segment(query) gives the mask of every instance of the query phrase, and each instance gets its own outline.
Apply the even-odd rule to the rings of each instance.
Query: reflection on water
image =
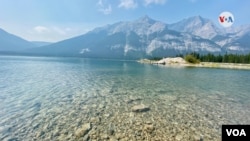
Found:
[[[140,64],[130,61],[101,60],[70,58],[17,57],[7,57],[1,56],[0,62],[0,140],[95,140],[198,140],[202,139],[207,140],[220,140],[221,130],[221,124],[250,124],[250,98],[249,91],[250,71],[218,69],[194,68],[180,68],[164,67],[144,64]],[[137,105],[149,106],[150,110],[141,112],[132,112],[132,108]]]

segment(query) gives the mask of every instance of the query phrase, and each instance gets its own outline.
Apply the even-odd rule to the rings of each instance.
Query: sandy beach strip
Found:
[[[225,63],[207,62],[201,62],[198,64],[194,64],[186,62],[183,62],[184,59],[181,58],[165,58],[165,60],[167,59],[167,61],[160,60],[158,61],[146,59],[142,59],[137,61],[137,62],[142,63],[150,64],[154,64],[166,66],[175,66],[192,67],[196,67],[211,68],[215,68],[232,69],[237,69],[250,70],[250,64],[246,64],[230,63]],[[170,61],[173,60],[175,61]]]

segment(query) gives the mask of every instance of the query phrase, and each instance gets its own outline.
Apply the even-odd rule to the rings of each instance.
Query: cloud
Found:
[[[58,27],[54,27],[52,28],[53,32],[54,32],[61,35],[67,35],[67,28],[63,29]]]
[[[46,26],[48,27],[38,25],[38,26],[33,27],[32,30],[30,30],[28,31],[30,40],[45,41],[53,42],[58,41],[63,39],[67,39],[69,38],[78,35],[79,33],[80,35],[78,27],[77,29],[68,27],[54,26]]]
[[[99,11],[106,15],[108,15],[112,13],[112,8],[110,4],[108,7],[104,8],[99,8]]]
[[[42,33],[46,33],[50,31],[47,27],[41,26],[37,26],[33,28],[36,32],[41,34]]]
[[[106,4],[107,2],[103,0],[99,0],[97,3],[98,9],[98,11],[102,12],[103,14],[108,15],[112,13],[112,6],[110,4]]]
[[[162,5],[166,3],[167,0],[125,0],[120,0],[120,4],[118,6],[119,8],[132,9],[137,8],[138,6],[138,1],[139,1],[139,5],[141,3],[144,3],[145,6],[147,6],[151,4],[158,4]],[[100,3],[101,5],[101,0],[99,1]]]
[[[62,28],[54,26],[54,27],[37,26],[36,26],[32,29],[36,32],[35,33],[46,35],[47,34],[54,33],[62,35],[66,35],[68,31],[69,32],[71,29],[69,28]]]
[[[120,4],[118,6],[119,8],[132,9],[136,8],[137,6],[137,4],[135,0],[120,0]]]
[[[152,4],[161,4],[162,5],[166,3],[166,0],[144,0],[144,2],[146,6]]]
[[[97,5],[102,6],[103,6],[103,0],[99,0],[97,4]]]

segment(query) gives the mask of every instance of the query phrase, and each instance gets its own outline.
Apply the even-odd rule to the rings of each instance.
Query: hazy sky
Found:
[[[250,24],[250,0],[0,0],[0,27],[8,32],[22,37],[27,40],[34,41],[51,41],[53,42],[83,34],[97,27],[103,26],[107,24],[112,24],[121,21],[129,21],[137,19],[145,15],[147,15],[154,19],[167,23],[173,23],[189,17],[198,15],[212,20],[218,25],[218,17],[221,12],[225,11],[229,11],[234,14],[235,22],[233,26],[237,26],[246,24]]]

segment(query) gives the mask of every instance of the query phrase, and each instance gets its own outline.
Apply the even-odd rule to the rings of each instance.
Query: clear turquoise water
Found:
[[[75,131],[85,123],[91,123],[92,127],[88,134],[88,139],[100,139],[102,134],[110,127],[114,128],[114,134],[110,135],[109,138],[115,137],[122,133],[130,140],[134,140],[146,134],[140,129],[147,121],[154,125],[154,130],[152,134],[147,135],[147,137],[153,139],[158,137],[167,140],[177,139],[181,136],[185,140],[193,139],[197,136],[210,140],[220,140],[220,129],[221,124],[250,124],[250,71],[242,70],[218,69],[171,67],[158,66],[146,64],[142,64],[132,61],[101,60],[93,59],[70,58],[34,57],[26,57],[0,56],[0,140],[79,140],[75,136]],[[150,111],[143,113],[135,113],[131,112],[131,107],[138,104],[143,104],[150,107]],[[93,121],[97,117],[101,120],[97,122]],[[140,136],[134,135],[137,131]]]

